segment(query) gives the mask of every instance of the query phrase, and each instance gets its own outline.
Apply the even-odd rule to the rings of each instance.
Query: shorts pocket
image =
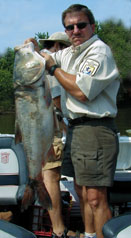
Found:
[[[75,170],[75,171],[79,171],[78,173],[82,175],[94,175],[103,174],[103,151],[104,150],[100,149],[96,151],[89,151],[85,153],[87,154],[82,154],[78,152],[77,154],[77,158],[73,159],[73,163]]]

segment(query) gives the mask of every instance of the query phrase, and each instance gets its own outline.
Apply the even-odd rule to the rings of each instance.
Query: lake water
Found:
[[[14,134],[14,130],[15,118],[15,114],[11,113],[12,114],[6,114],[0,115],[0,133],[3,134]]]
[[[118,109],[118,114],[116,120],[117,126],[119,130],[121,135],[126,135],[126,131],[127,129],[131,129],[131,107],[124,107],[126,108],[122,108]],[[0,115],[0,133],[5,134],[14,134],[15,115],[13,114],[3,114],[5,115]]]
[[[122,108],[119,108],[118,110],[118,114],[116,119],[116,123],[121,135],[127,135],[126,132],[127,129],[131,129],[131,107],[126,107]]]

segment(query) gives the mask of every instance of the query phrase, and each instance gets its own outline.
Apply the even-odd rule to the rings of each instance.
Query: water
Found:
[[[126,131],[127,129],[131,129],[131,107],[126,108],[126,107],[124,108],[119,108],[118,111],[118,115],[116,119],[117,126],[119,130],[121,135],[126,135]],[[0,133],[5,134],[14,134],[15,115],[13,114],[3,114],[5,115],[0,115]]]
[[[127,129],[131,129],[131,107],[127,107],[123,108],[119,108],[118,110],[118,114],[116,119],[116,123],[121,135],[127,135],[126,132]]]
[[[3,134],[14,134],[15,117],[15,114],[13,113],[9,114],[6,114],[0,115],[0,133]]]

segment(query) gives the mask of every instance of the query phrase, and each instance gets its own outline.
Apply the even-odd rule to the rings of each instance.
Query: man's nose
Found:
[[[78,25],[74,25],[74,31],[73,29],[74,33],[76,33],[80,31],[78,27],[76,26]]]

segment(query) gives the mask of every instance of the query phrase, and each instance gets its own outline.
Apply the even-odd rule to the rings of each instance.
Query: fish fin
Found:
[[[38,201],[44,209],[51,209],[52,207],[52,202],[48,192],[46,188],[43,180],[42,173],[40,173],[37,177],[37,181],[36,188]]]
[[[20,128],[17,122],[16,121],[15,128],[15,144],[19,144],[18,143],[22,142],[22,136]]]
[[[55,110],[53,110],[53,114],[54,122],[54,126],[55,130],[60,131],[60,127],[59,123]]]
[[[45,93],[44,97],[47,107],[51,107],[50,106],[52,102],[52,99],[50,90],[49,83],[46,78],[45,81],[45,86],[44,84],[45,89]]]
[[[32,205],[35,200],[35,191],[37,194],[38,201],[44,209],[47,208],[45,209],[50,209],[52,208],[52,204],[51,200],[44,183],[43,184],[42,176],[39,176],[36,181],[34,178],[32,181],[32,178],[27,186],[26,186],[23,198],[22,197],[21,208],[22,211],[27,210],[30,205]]]
[[[37,185],[37,190],[38,200],[40,204],[41,204],[44,209],[50,209],[52,208],[52,204],[51,199],[46,188],[44,183],[41,181],[41,182],[39,181]]]
[[[22,199],[21,206],[21,210],[24,211],[22,210],[27,210],[30,205],[32,205],[32,204],[34,200],[35,191],[34,190],[32,186],[28,185],[27,185],[25,189],[24,195]]]

